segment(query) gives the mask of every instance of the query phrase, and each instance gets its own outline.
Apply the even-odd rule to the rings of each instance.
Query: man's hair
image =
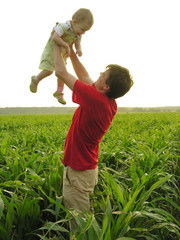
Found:
[[[110,64],[105,68],[110,70],[110,74],[108,79],[107,79],[106,83],[110,88],[110,89],[106,94],[107,97],[113,99],[117,99],[115,98],[121,97],[127,93],[130,89],[133,84],[132,76],[130,75],[129,70],[121,66],[114,64]]]
[[[72,17],[72,19],[76,19],[78,23],[85,21],[87,21],[87,22],[89,26],[89,27],[93,27],[92,26],[94,22],[94,20],[92,12],[88,9],[84,8],[81,8],[75,12]]]

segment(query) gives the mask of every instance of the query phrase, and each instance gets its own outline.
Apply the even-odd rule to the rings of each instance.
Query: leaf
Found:
[[[35,234],[39,237],[40,237],[41,240],[48,240],[50,239],[42,235],[38,234]]]
[[[132,231],[147,232],[149,230],[146,228],[140,228],[134,227],[136,228],[131,228]]]
[[[96,238],[95,232],[93,226],[91,226],[88,230],[88,239],[96,239]]]
[[[0,186],[11,187],[21,187],[22,185],[26,185],[24,183],[18,180],[14,180],[16,181],[9,181],[1,183],[0,182]]]
[[[80,213],[75,210],[73,211],[71,211],[71,213],[73,216],[78,226],[81,231],[85,228],[86,223],[86,219],[82,216],[81,215]]]
[[[78,216],[84,219],[82,220],[85,220],[85,224],[86,223],[83,229],[81,229],[80,233],[77,237],[77,240],[81,240],[83,236],[84,236],[87,231],[88,231],[88,237],[89,235],[89,234],[93,234],[94,237],[94,234],[95,236],[94,231],[92,227],[92,223],[94,219],[94,216],[92,214],[88,216],[88,213],[87,215],[85,214],[82,215],[84,216],[80,215]]]
[[[158,220],[158,221],[162,222],[166,221],[165,217],[159,214],[146,211],[141,211],[141,214],[144,216],[146,216],[152,219]]]
[[[111,223],[112,213],[111,202],[110,204],[109,195],[107,198],[107,204],[106,211],[104,216],[102,229],[101,232],[99,239],[99,240],[103,240],[105,238],[103,237],[106,230],[110,224]]]
[[[103,240],[111,240],[111,225],[109,225],[108,230],[106,232]]]
[[[136,171],[136,168],[134,160],[132,160],[131,163],[131,167],[130,168],[131,172],[131,176],[133,184],[133,189],[137,189],[136,188],[138,185],[140,181],[139,180],[138,175]]]
[[[153,209],[149,208],[148,209],[149,211],[158,212],[156,213],[160,214],[165,217],[166,221],[168,218],[168,222],[171,218],[172,221],[176,222],[177,225],[180,226],[180,222],[177,220],[176,220],[174,216],[168,212],[162,209],[158,208],[151,208]]]
[[[4,206],[4,202],[1,196],[0,197],[0,220],[3,214]]]
[[[108,177],[110,181],[110,184],[115,195],[117,199],[122,205],[123,207],[124,205],[124,200],[123,193],[120,188],[119,186],[111,174],[108,174]]]
[[[132,218],[132,213],[130,213],[124,218],[123,223],[124,223],[120,231],[119,230],[119,235],[118,236],[120,237],[125,235],[130,229],[130,222]]]
[[[149,179],[149,175],[146,173],[145,172],[143,176],[142,174],[141,180],[141,184],[144,185]]]
[[[41,191],[47,198],[50,202],[56,205],[61,209],[65,211],[67,213],[69,213],[69,210],[68,210],[62,205],[58,202],[55,201],[55,200],[48,196],[47,195],[42,189],[40,186],[39,188]]]
[[[133,193],[132,197],[128,202],[123,209],[124,212],[128,212],[129,210],[133,210],[133,206],[136,199],[138,195],[142,188],[142,187],[138,189]]]
[[[129,237],[121,237],[119,238],[115,239],[117,240],[136,240],[136,239]]]
[[[98,224],[95,218],[94,219],[92,223],[92,226],[96,234],[96,238],[99,239],[101,233],[101,229]]]
[[[0,240],[2,237],[2,240],[6,240],[9,239],[9,234],[7,230],[1,222],[0,223],[0,238],[1,236]]]
[[[50,231],[51,230],[63,232],[70,232],[68,230],[63,227],[59,226],[57,222],[53,223],[55,222],[49,222],[47,223],[42,227],[38,229],[42,230],[46,230]]]
[[[116,236],[119,231],[120,233],[125,226],[126,224],[126,217],[128,220],[129,216],[128,215],[129,211],[133,211],[133,209],[134,203],[138,195],[142,188],[142,187],[139,189],[138,189],[134,192],[132,197],[127,203],[124,207],[122,211],[122,212],[126,214],[120,214],[115,224],[115,228],[114,226],[115,232],[115,234]]]
[[[144,195],[141,195],[141,197],[139,203],[136,205],[135,210],[136,211],[141,210],[143,203],[148,199],[150,195],[155,189],[159,187],[168,180],[168,179],[172,176],[168,175],[167,176],[158,181],[151,186],[149,190],[144,193]]]
[[[15,214],[14,213],[14,199],[15,195],[14,193],[10,201],[9,205],[7,209],[6,220],[6,224],[5,224],[9,234],[9,236],[11,236],[13,223]]]

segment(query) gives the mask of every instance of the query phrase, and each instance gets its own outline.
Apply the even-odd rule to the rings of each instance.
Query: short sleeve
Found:
[[[71,27],[70,22],[71,21],[67,21],[64,23],[58,23],[55,27],[54,29],[55,31],[59,36],[60,37],[65,33],[66,33],[67,30]]]
[[[79,80],[77,80],[74,85],[72,98],[73,102],[78,104],[84,107],[92,106],[93,108],[94,104],[99,105],[97,104],[102,104],[107,97],[103,94],[97,91],[94,85],[89,85],[84,83]]]
[[[64,32],[60,24],[57,24],[54,29],[54,30],[58,35],[60,38],[64,33]]]

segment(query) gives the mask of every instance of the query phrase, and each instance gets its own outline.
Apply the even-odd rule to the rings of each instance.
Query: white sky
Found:
[[[38,92],[34,94],[30,92],[29,87],[31,76],[39,72],[38,66],[42,52],[52,29],[56,22],[63,22],[71,18],[72,14],[81,7],[88,8],[93,12],[94,18],[94,26],[83,36],[82,43],[83,56],[80,59],[88,71],[92,79],[96,81],[101,71],[104,71],[106,65],[111,64],[118,64],[128,68],[133,76],[134,85],[127,95],[117,100],[119,106],[141,107],[162,106],[180,106],[180,100],[180,4],[180,0],[91,0],[87,1],[83,0],[28,0],[5,0],[0,2],[0,19],[1,37],[0,52],[1,56],[0,99],[0,107],[24,107],[61,106],[52,95],[56,89],[56,79],[54,74],[42,81],[39,85]],[[65,98],[67,102],[67,106],[74,106],[71,100],[71,91],[65,87]],[[71,65],[70,60],[68,60],[67,69],[74,74]]]

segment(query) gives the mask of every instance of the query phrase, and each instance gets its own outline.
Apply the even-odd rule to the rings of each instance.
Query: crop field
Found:
[[[65,138],[71,122],[72,114],[20,115],[0,115],[0,240],[34,240],[39,239],[48,240],[66,240],[70,239],[87,240],[180,240],[180,112],[175,113],[121,113],[117,114],[109,130],[104,137],[100,145],[99,158],[99,180],[92,197],[94,209],[94,213],[79,213],[75,211],[69,211],[64,208],[62,200],[62,190],[63,168],[62,162]],[[72,218],[76,220],[78,227],[75,233],[70,232],[70,222]]]

